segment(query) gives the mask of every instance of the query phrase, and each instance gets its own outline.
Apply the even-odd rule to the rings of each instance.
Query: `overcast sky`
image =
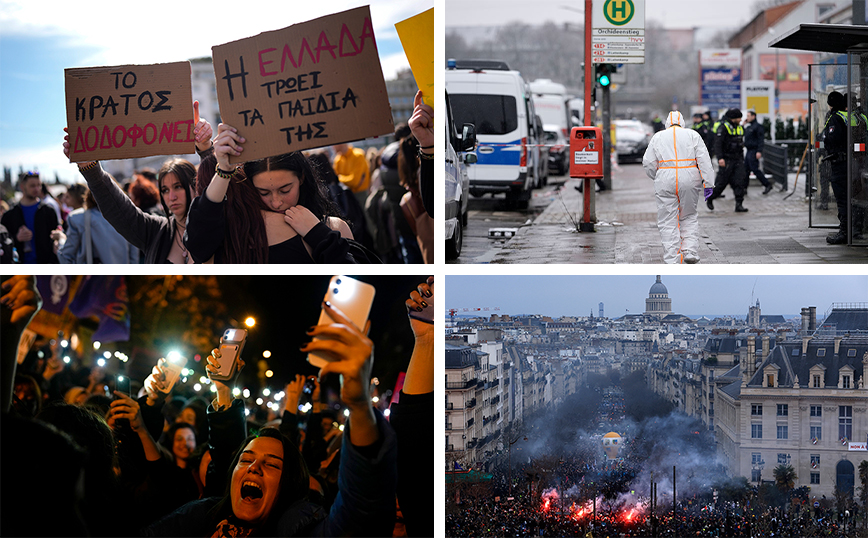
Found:
[[[446,276],[447,291],[446,312],[450,309],[499,307],[501,314],[538,314],[554,316],[588,316],[593,309],[594,316],[598,316],[598,303],[604,302],[606,317],[613,318],[629,313],[640,313],[645,311],[645,300],[656,279],[655,275],[632,276]],[[798,316],[802,307],[816,306],[819,317],[835,302],[868,303],[868,276],[783,276],[779,275],[713,276],[686,276],[662,275],[662,282],[668,290],[673,312],[689,315],[746,315],[749,307],[759,299],[763,314]]]
[[[446,26],[498,26],[512,22],[519,21],[528,24],[540,24],[547,21],[583,23],[584,2],[571,0],[446,0]],[[750,21],[753,15],[753,7],[757,0],[732,0],[720,1],[698,0],[646,0],[646,24],[653,19],[668,28],[717,27],[739,27]]]
[[[398,71],[409,67],[393,24],[434,7],[434,0],[330,0],[319,2],[296,0],[248,0],[244,2],[203,2],[156,0],[141,3],[126,3],[113,0],[82,0],[71,2],[56,0],[0,0],[0,158],[0,165],[9,166],[17,173],[19,165],[28,170],[36,169],[53,179],[54,172],[58,171],[62,180],[80,179],[77,170],[63,157],[62,146],[66,119],[64,85],[64,68],[174,62],[212,55],[210,47],[369,4],[384,77],[392,80]]]

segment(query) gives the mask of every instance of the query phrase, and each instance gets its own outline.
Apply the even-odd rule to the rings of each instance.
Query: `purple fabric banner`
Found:
[[[87,317],[95,315],[99,318],[99,327],[93,336],[93,340],[100,341],[129,341],[130,329],[130,318],[126,283],[123,276],[86,276],[79,287],[75,296],[69,306],[69,310],[78,317]]]
[[[60,315],[66,307],[70,299],[69,294],[70,283],[74,277],[62,275],[53,275],[49,276],[37,276],[37,287],[43,299],[43,304],[42,309],[52,313]]]

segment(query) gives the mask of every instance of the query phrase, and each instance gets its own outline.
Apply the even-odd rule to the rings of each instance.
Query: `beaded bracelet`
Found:
[[[218,166],[215,169],[216,174],[220,177],[226,179],[230,179],[234,177],[236,172],[235,168],[234,170],[230,172],[225,171],[221,170]]]
[[[89,164],[85,166],[79,166],[79,171],[82,172],[95,168],[98,165],[99,161],[94,161]]]
[[[420,146],[420,149],[432,149],[434,148],[433,144],[432,146],[428,146],[424,147]]]
[[[433,160],[434,158],[434,154],[425,153],[421,151],[421,147],[418,153],[421,159],[429,160]]]

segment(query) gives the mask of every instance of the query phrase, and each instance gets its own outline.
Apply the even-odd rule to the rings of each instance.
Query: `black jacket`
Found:
[[[729,159],[743,159],[744,135],[743,126],[730,123],[727,119],[719,125],[716,135],[714,149],[714,153],[718,158]]]
[[[763,125],[757,121],[755,121],[746,125],[744,131],[744,147],[748,150],[754,153],[763,151],[764,147],[764,140],[765,134]]]
[[[53,241],[50,236],[51,232],[59,225],[56,214],[53,208],[45,204],[44,200],[39,202],[39,206],[36,212],[33,233],[34,237],[37,263],[60,263],[54,251]],[[7,229],[10,237],[13,241],[13,246],[17,249],[20,261],[24,262],[24,243],[17,240],[18,229],[25,224],[24,215],[21,207],[18,203],[2,216],[2,223]]]

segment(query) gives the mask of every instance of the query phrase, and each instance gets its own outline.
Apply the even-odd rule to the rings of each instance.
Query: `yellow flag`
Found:
[[[395,24],[396,29],[402,44],[406,56],[418,87],[423,93],[423,100],[428,106],[434,107],[434,8]]]

